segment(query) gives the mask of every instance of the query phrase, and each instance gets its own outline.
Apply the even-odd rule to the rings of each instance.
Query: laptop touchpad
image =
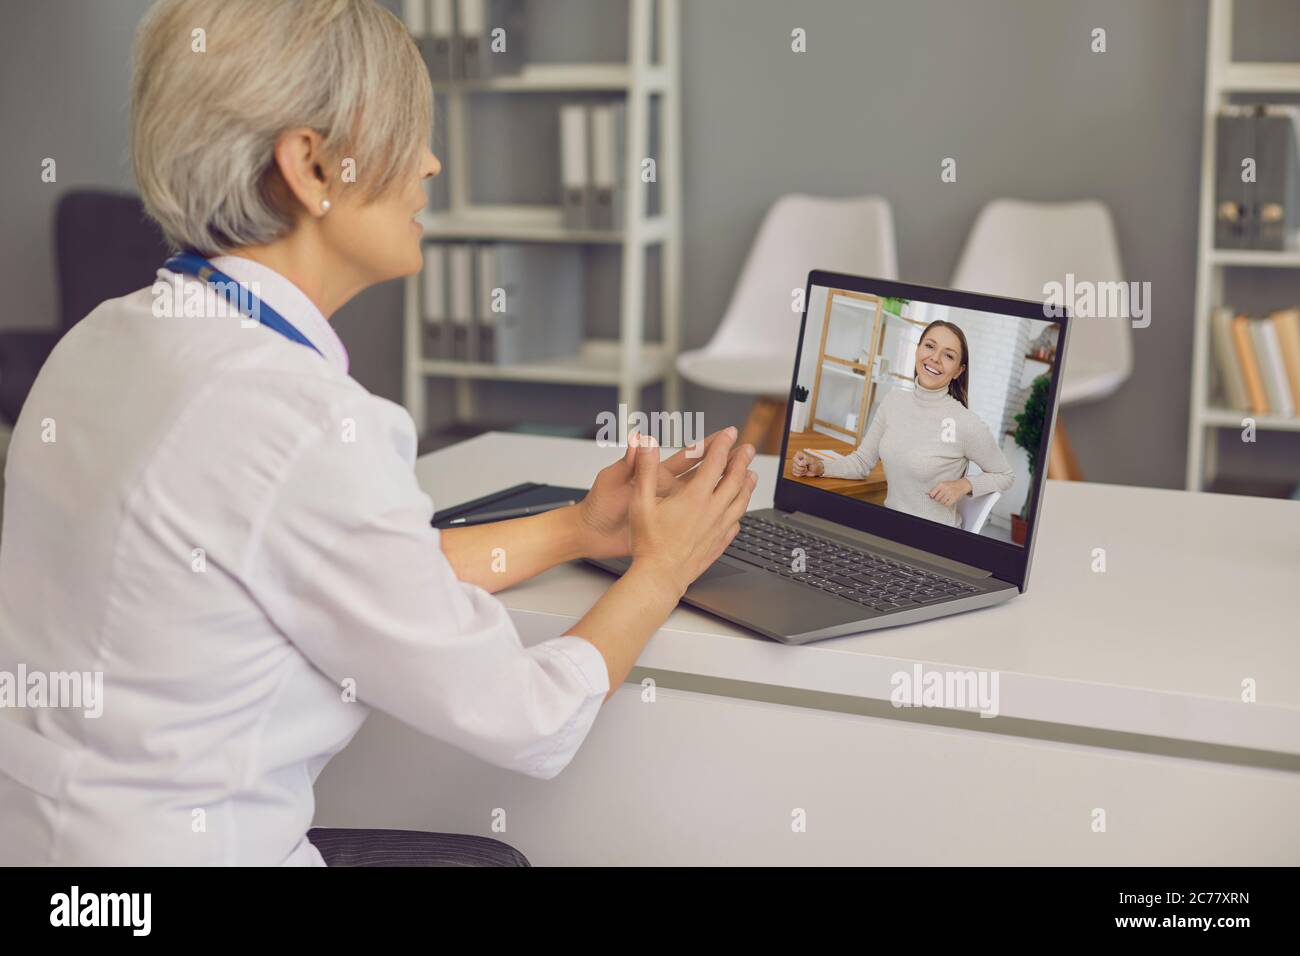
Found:
[[[744,573],[745,568],[732,566],[718,561],[713,564],[698,577],[694,583],[698,583],[732,575]]]

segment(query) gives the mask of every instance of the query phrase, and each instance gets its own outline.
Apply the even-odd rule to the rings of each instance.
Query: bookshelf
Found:
[[[1300,431],[1300,417],[1257,416],[1219,406],[1210,389],[1214,360],[1210,328],[1211,312],[1223,303],[1224,270],[1235,267],[1300,269],[1300,251],[1224,250],[1215,248],[1216,116],[1234,94],[1300,94],[1300,63],[1234,62],[1231,57],[1234,0],[1210,0],[1208,23],[1197,264],[1193,343],[1193,358],[1186,488],[1193,491],[1205,490],[1217,475],[1217,429],[1240,429],[1244,418],[1252,417],[1258,430]]]
[[[561,360],[516,364],[481,363],[447,359],[421,359],[420,366],[423,375],[511,381],[527,381],[591,385],[620,386],[628,373],[621,361],[622,343],[618,340],[587,339],[578,354]],[[662,379],[671,370],[672,362],[665,348],[657,343],[645,343],[640,351],[639,364],[631,370],[631,378],[638,388]]]
[[[665,412],[680,408],[680,387],[675,360],[681,341],[681,193],[679,0],[623,0],[628,6],[627,63],[527,64],[519,74],[434,83],[435,94],[444,97],[447,123],[446,155],[442,157],[448,179],[449,208],[422,216],[425,241],[469,240],[610,245],[620,247],[619,336],[615,339],[586,339],[578,354],[561,360],[509,365],[426,359],[421,350],[421,312],[419,275],[407,278],[404,289],[404,360],[403,399],[422,436],[427,430],[426,391],[430,377],[455,382],[455,418],[462,422],[475,418],[473,382],[483,380],[573,384],[615,389],[615,400],[630,410],[640,409],[641,390],[654,383],[663,383]],[[623,224],[618,230],[577,230],[564,227],[560,206],[476,205],[471,202],[467,120],[473,97],[478,92],[511,93],[620,93],[626,96],[626,154]],[[660,133],[657,166],[661,210],[653,217],[646,214],[646,190],[640,180],[640,162],[649,152],[651,97],[659,96]],[[646,251],[658,245],[662,342],[645,342]],[[593,15],[603,15],[604,2],[593,4]],[[658,62],[651,61],[652,42],[657,40]]]

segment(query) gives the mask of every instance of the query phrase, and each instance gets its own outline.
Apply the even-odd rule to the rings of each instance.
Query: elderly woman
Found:
[[[681,453],[662,462],[653,441],[638,442],[598,476],[582,504],[514,521],[439,533],[430,526],[432,504],[413,477],[416,435],[407,411],[358,385],[329,317],[362,289],[420,268],[423,180],[440,172],[429,146],[432,102],[428,73],[401,22],[370,0],[161,0],[139,28],[132,95],[133,164],[145,206],[178,250],[152,287],[102,304],[64,338],[41,373],[15,429],[8,463],[0,583],[0,666],[33,672],[103,674],[102,714],[62,707],[0,708],[0,862],[42,864],[417,862],[519,859],[496,841],[419,834],[311,831],[314,779],[353,736],[374,707],[502,767],[549,779],[569,763],[601,708],[686,588],[731,542],[754,485],[751,446],[736,446],[734,428],[709,436],[702,457]],[[632,554],[632,565],[568,634],[526,649],[493,592],[575,557]]]

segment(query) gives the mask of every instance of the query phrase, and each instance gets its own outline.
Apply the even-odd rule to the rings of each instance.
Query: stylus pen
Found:
[[[542,513],[557,508],[577,504],[574,500],[555,502],[540,505],[526,506],[476,514],[453,519],[447,523],[450,525],[463,525],[483,523]]]

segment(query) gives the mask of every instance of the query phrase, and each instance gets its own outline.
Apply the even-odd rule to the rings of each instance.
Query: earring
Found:
[[[331,207],[331,202],[327,199],[323,199],[321,202],[322,215],[327,214]]]

